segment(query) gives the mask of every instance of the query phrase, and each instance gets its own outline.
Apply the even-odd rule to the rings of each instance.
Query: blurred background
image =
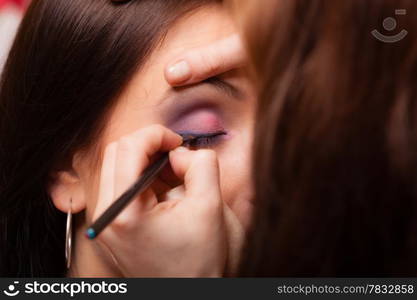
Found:
[[[0,73],[1,73],[5,61],[14,37],[22,17],[25,9],[27,5],[30,0],[0,0]]]

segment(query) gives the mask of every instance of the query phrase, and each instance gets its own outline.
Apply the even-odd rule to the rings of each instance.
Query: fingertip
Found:
[[[170,151],[181,145],[183,141],[181,135],[164,126],[160,124],[154,124],[144,128],[143,128],[134,133],[135,138],[136,138],[142,143],[146,143],[145,152],[149,155],[153,155],[155,151]]]
[[[195,159],[195,163],[196,163],[202,166],[209,165],[213,165],[217,167],[218,165],[217,154],[214,150],[208,149],[201,149],[196,152]]]
[[[190,150],[186,147],[182,146],[181,146],[179,147],[178,147],[171,152],[175,153],[179,153],[183,154],[192,151]]]
[[[170,160],[171,166],[175,174],[181,178],[183,177],[190,162],[190,158],[191,150],[183,146],[180,146],[170,152]]]
[[[219,166],[216,152],[214,150],[204,149],[200,149],[195,152],[190,160],[188,167],[184,176],[184,181],[188,196],[192,199],[199,199],[203,202],[206,201],[209,203],[216,203],[220,198]]]
[[[170,136],[172,140],[172,144],[173,148],[181,146],[183,143],[183,137],[177,133],[173,131],[171,131],[170,134]]]
[[[176,84],[180,84],[185,82],[191,78],[191,70],[190,66],[187,61],[183,60],[182,60],[168,66],[165,70],[165,75],[166,79],[169,83],[174,85]]]
[[[164,150],[172,150],[177,147],[181,145],[183,143],[183,139],[182,136],[170,129],[160,124],[155,124],[150,127],[150,134],[154,136],[160,135],[159,136],[161,140],[161,145]]]
[[[215,178],[219,178],[219,165],[217,157],[217,153],[213,150],[209,149],[201,149],[195,152],[192,162],[190,166],[190,170],[194,170],[188,173],[192,176],[203,172],[206,177]]]
[[[188,157],[187,154],[189,154],[191,150],[183,146],[180,146],[170,152],[170,158],[175,161],[180,160],[182,161]]]

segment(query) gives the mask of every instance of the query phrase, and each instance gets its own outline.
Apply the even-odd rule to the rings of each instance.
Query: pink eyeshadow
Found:
[[[220,119],[220,118],[216,112],[210,109],[200,109],[189,113],[173,124],[172,123],[171,129],[178,131],[191,131],[196,132],[207,133],[219,131],[224,130],[224,128]]]

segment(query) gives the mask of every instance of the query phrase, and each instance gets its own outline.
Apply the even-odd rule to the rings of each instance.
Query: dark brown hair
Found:
[[[259,82],[260,99],[256,132],[254,167],[256,202],[254,221],[242,262],[241,276],[415,276],[417,272],[417,53],[417,1],[410,0],[270,0],[256,10],[247,26],[249,50]],[[397,34],[401,29],[408,30],[408,35],[395,43],[386,43],[375,38],[371,33],[375,29],[386,35]],[[397,31],[385,31],[382,25],[386,17],[395,17],[398,23]],[[395,9],[406,9],[406,15],[395,15]]]
[[[17,277],[64,276],[65,270],[64,244],[65,240],[65,215],[54,207],[47,192],[48,179],[51,171],[62,166],[78,150],[89,147],[96,142],[105,116],[127,83],[161,39],[173,21],[188,11],[215,0],[137,0],[126,3],[114,4],[109,0],[34,0],[29,8],[22,23],[5,67],[0,88],[0,276]]]

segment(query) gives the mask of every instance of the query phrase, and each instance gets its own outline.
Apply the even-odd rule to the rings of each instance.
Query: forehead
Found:
[[[156,94],[170,88],[164,78],[164,70],[168,63],[172,63],[186,51],[199,47],[205,46],[213,42],[228,36],[236,31],[234,24],[226,9],[222,6],[217,4],[203,6],[181,18],[169,29],[160,46],[154,50],[143,67],[134,77],[130,85],[130,91],[135,93],[138,99],[146,95],[150,98],[156,97]],[[141,101],[143,104],[152,102],[150,101]]]
[[[112,113],[107,131],[108,136],[107,140],[114,140],[119,136],[133,131],[138,127],[144,126],[151,123],[158,123],[160,120],[157,112],[158,110],[157,104],[159,99],[171,88],[165,80],[164,73],[165,67],[185,51],[198,47],[204,46],[223,38],[235,32],[234,23],[226,10],[220,5],[214,4],[200,7],[179,19],[171,27],[161,43],[147,59],[143,66],[133,77],[118,100],[115,109]]]
[[[170,29],[161,46],[155,52],[160,54],[164,53],[168,56],[176,56],[185,50],[205,45],[225,37],[235,32],[235,26],[227,10],[221,4],[213,4],[204,6],[190,13],[177,21]]]

